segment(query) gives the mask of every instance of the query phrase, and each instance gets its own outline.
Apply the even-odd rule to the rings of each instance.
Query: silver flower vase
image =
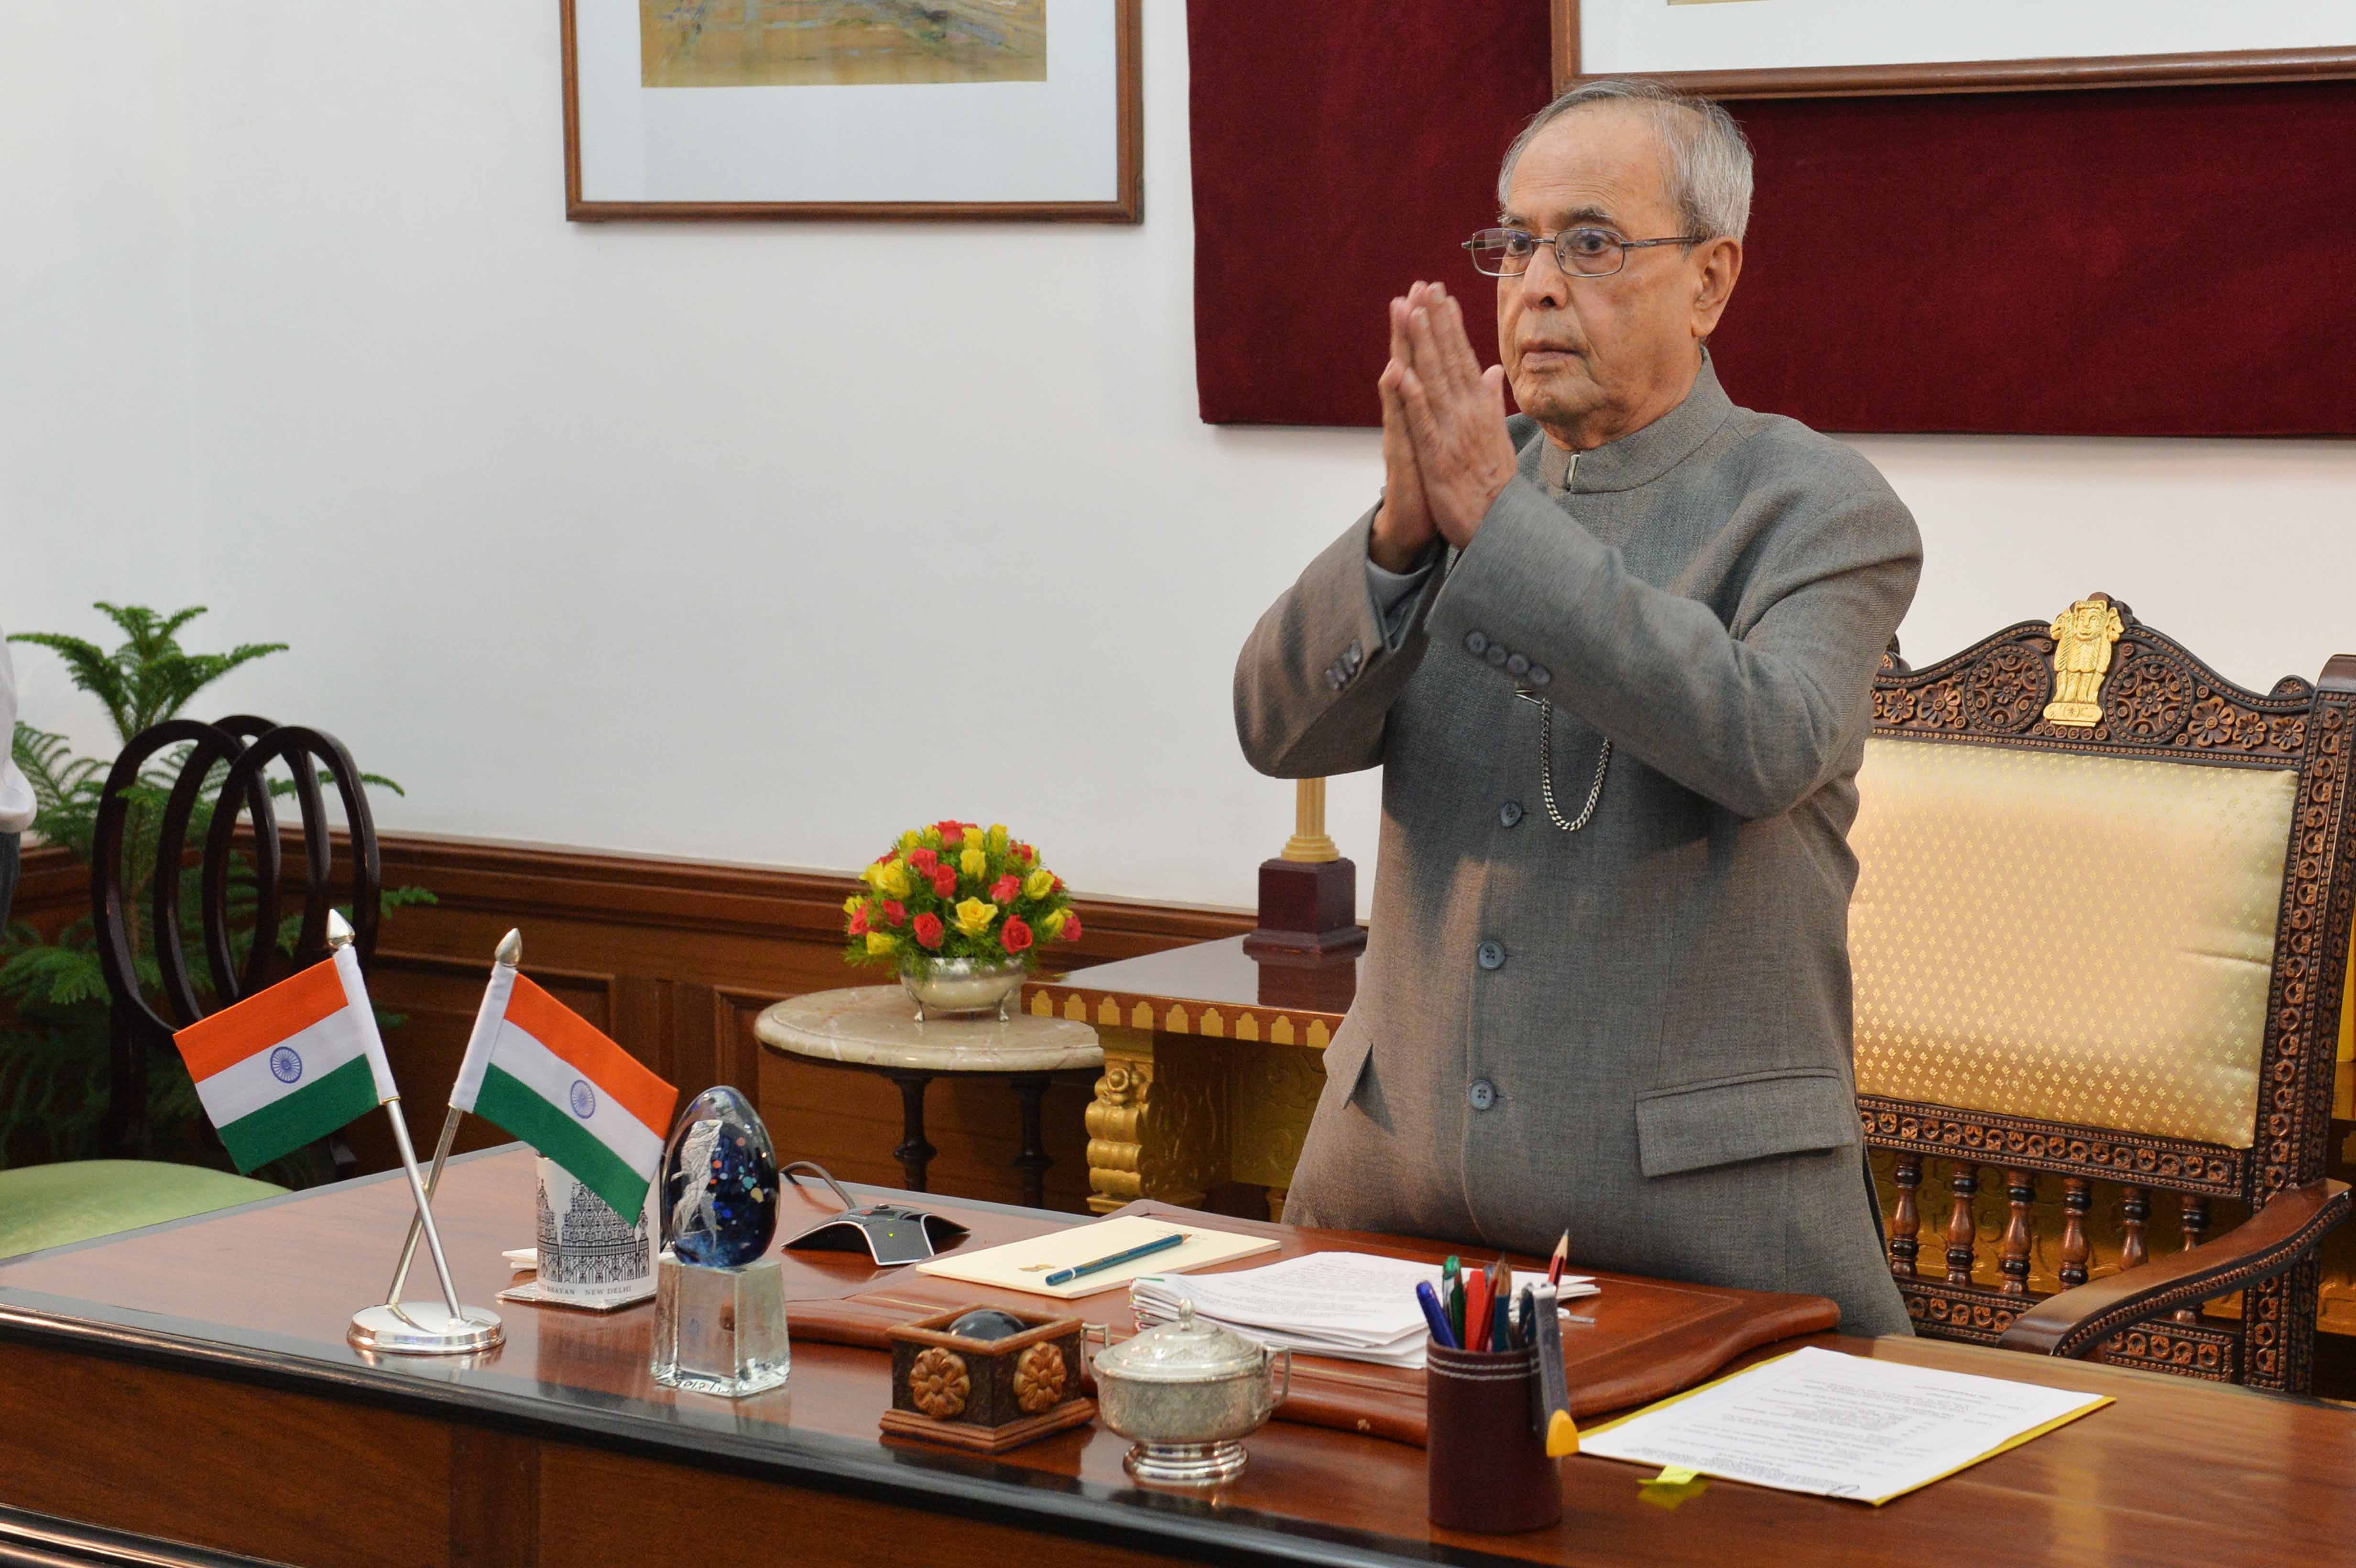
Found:
[[[991,965],[976,960],[904,955],[899,967],[900,982],[916,1006],[918,1020],[985,1018],[1008,1019],[1010,1004],[1029,974],[1029,962],[1019,959]]]

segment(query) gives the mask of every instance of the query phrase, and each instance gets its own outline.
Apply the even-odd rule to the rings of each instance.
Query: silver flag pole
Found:
[[[454,1105],[445,1115],[423,1189],[429,1205],[438,1194],[438,1184],[465,1113]],[[399,1305],[423,1230],[421,1220],[412,1215],[386,1303],[389,1307]],[[495,964],[512,970],[519,967],[522,946],[519,931],[511,929],[501,941],[495,955]]]
[[[455,1354],[487,1349],[502,1342],[505,1329],[498,1315],[482,1308],[470,1313],[460,1301],[433,1216],[427,1191],[396,1093],[384,1101],[415,1209],[412,1225],[422,1229],[449,1312],[444,1323],[432,1324],[430,1307],[422,1318],[399,1301],[367,1307],[355,1314],[346,1336],[360,1350],[419,1354]],[[354,940],[353,929],[338,912],[329,912],[328,941],[331,951],[348,947]]]

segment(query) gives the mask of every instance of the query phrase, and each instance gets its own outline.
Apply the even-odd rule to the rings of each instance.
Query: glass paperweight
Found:
[[[773,1145],[756,1111],[740,1090],[722,1085],[700,1093],[681,1114],[667,1143],[659,1180],[664,1248],[657,1267],[658,1323],[651,1371],[657,1383],[693,1392],[739,1398],[784,1384],[790,1361],[780,1259],[765,1255],[776,1235],[778,1179]]]
[[[775,1237],[777,1219],[778,1176],[774,1147],[760,1117],[745,1095],[731,1086],[706,1089],[685,1108],[667,1142],[661,1174],[663,1243],[684,1264],[723,1268],[749,1263],[765,1253]]]

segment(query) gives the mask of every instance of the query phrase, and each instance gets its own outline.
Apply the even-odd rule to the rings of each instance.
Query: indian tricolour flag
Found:
[[[454,1109],[479,1114],[554,1160],[622,1215],[637,1216],[659,1164],[677,1092],[604,1034],[505,963],[494,967],[449,1104]]]
[[[397,1093],[353,950],[348,948],[173,1035],[207,1112],[241,1172],[248,1172],[339,1129]]]

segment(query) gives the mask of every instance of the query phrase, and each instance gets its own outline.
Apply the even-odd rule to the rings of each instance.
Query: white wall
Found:
[[[149,0],[145,78],[98,70],[80,7],[49,0],[0,27],[0,107],[43,92],[34,136],[9,144],[0,184],[100,206],[75,244],[0,225],[0,323],[11,352],[0,385],[1,625],[95,629],[81,604],[102,594],[212,604],[208,645],[268,636],[295,646],[224,682],[217,705],[322,724],[411,791],[380,808],[385,827],[826,868],[862,864],[903,824],[948,814],[1009,821],[1083,890],[1247,904],[1255,865],[1289,830],[1290,787],[1253,776],[1236,755],[1227,704],[1233,652],[1262,605],[1369,497],[1379,473],[1372,432],[1208,429],[1194,417],[1183,15],[1171,0],[1146,6],[1147,220],[1142,226],[567,225],[562,215],[555,7],[414,0],[398,8]],[[1933,564],[1905,640],[1916,663],[2100,586],[2259,686],[2356,642],[2339,584],[2356,571],[2356,444],[1878,438],[1860,442],[1922,517]],[[28,718],[98,735],[42,652],[20,651]],[[1372,780],[1334,786],[1334,834],[1364,863],[1375,845]],[[2220,559],[2262,543],[2297,551],[2291,582]]]

